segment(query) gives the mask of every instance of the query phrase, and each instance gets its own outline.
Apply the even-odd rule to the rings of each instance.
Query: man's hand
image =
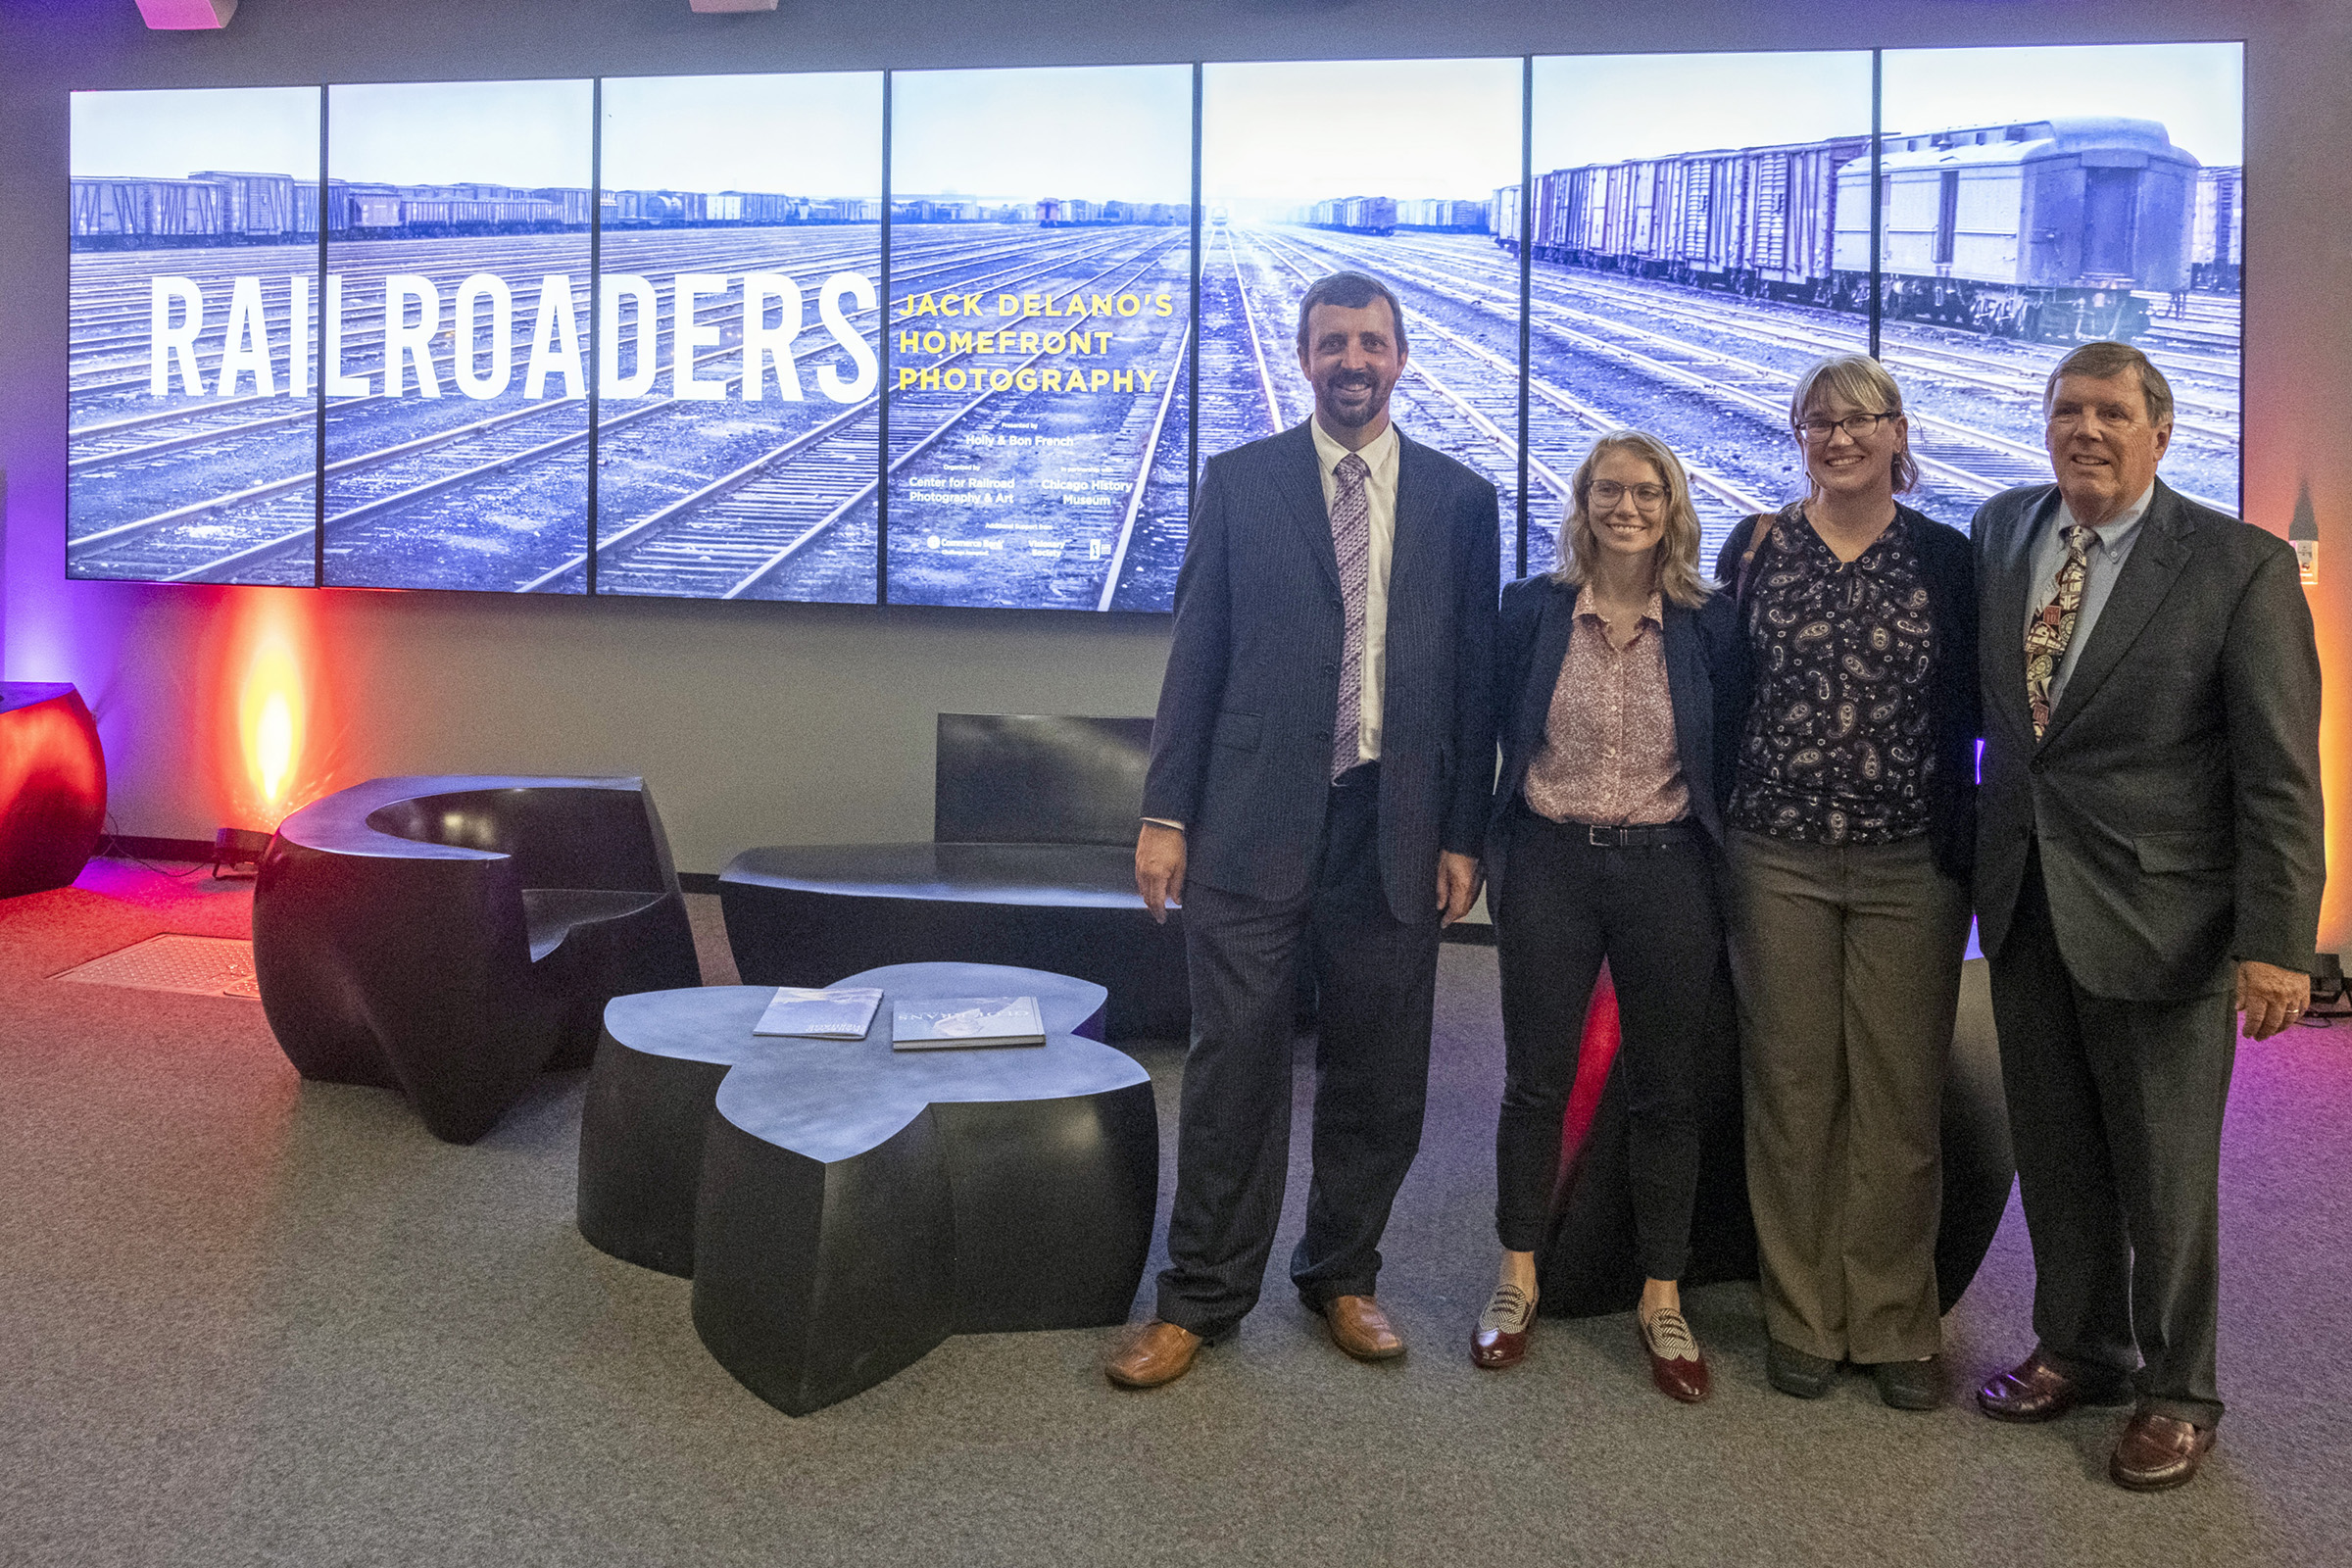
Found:
[[[1481,876],[1479,859],[1472,857],[1442,850],[1437,878],[1437,906],[1442,912],[1442,925],[1449,925],[1467,915],[1479,893]]]
[[[1138,890],[1154,921],[1163,925],[1168,905],[1181,906],[1186,869],[1187,850],[1185,833],[1162,824],[1148,821],[1141,826],[1136,853],[1136,875]]]
[[[2303,1017],[2310,994],[2310,976],[2298,971],[2249,959],[2237,964],[2234,1006],[2242,1015],[2242,1034],[2257,1041],[2268,1038]]]

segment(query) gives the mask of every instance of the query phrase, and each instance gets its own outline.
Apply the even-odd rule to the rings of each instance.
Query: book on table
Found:
[[[754,1027],[754,1035],[799,1037],[835,1040],[860,1040],[866,1035],[884,993],[876,988],[818,989],[780,987]]]
[[[1005,997],[940,999],[903,999],[894,1003],[895,1017],[893,1042],[895,1050],[918,1050],[1041,1045],[1047,1040],[1038,1004],[1034,997]]]

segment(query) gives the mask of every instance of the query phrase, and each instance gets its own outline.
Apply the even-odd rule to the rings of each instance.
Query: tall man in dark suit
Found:
[[[1466,912],[1475,897],[1494,748],[1490,687],[1499,560],[1495,489],[1467,467],[1397,433],[1387,408],[1408,354],[1397,299],[1375,278],[1344,271],[1315,282],[1300,304],[1297,352],[1317,408],[1301,426],[1213,457],[1203,467],[1176,600],[1174,638],[1158,710],[1137,854],[1138,887],[1157,919],[1171,900],[1184,903],[1194,1021],[1181,1101],[1177,1188],[1155,1318],[1115,1350],[1104,1369],[1114,1383],[1152,1388],[1184,1374],[1201,1344],[1229,1335],[1257,1299],[1284,1195],[1292,1105],[1292,1034],[1301,955],[1312,955],[1320,1014],[1310,1197],[1291,1279],[1345,1351],[1369,1360],[1404,1350],[1374,1298],[1379,1240],[1421,1137],[1440,927]]]
[[[2300,1016],[2307,999],[2325,865],[2318,750],[2321,672],[2295,557],[2283,540],[2179,496],[2155,477],[2172,429],[2172,395],[2160,371],[2129,345],[2094,342],[2063,360],[2047,383],[2047,445],[2058,482],[1999,494],[1976,514],[1984,740],[1976,889],[2035,1278],[2033,1355],[1978,1392],[1984,1414],[2018,1423],[2054,1419],[2079,1403],[2136,1402],[2109,1467],[2122,1487],[2154,1491],[2193,1479],[2223,1411],[2216,1379],[2219,1146],[2235,1047],[2234,1011],[2259,1041]]]

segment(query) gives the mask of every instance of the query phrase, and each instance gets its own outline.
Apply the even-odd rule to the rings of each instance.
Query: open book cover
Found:
[[[1046,1037],[1038,1004],[1034,997],[1014,997],[899,1000],[895,1004],[894,1049],[906,1050],[1033,1045],[1044,1045]]]
[[[848,1040],[864,1038],[884,994],[879,988],[812,989],[781,987],[754,1027],[755,1035]]]

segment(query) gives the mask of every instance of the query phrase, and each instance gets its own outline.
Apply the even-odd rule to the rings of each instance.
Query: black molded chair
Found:
[[[407,1094],[433,1134],[463,1144],[481,1138],[542,1069],[586,1067],[594,1057],[604,1004],[615,995],[699,985],[700,975],[682,897],[657,810],[641,779],[430,776],[376,779],[318,801],[284,819],[260,867],[254,906],[255,965],[265,1011],[282,1049],[305,1078],[395,1088]]]
[[[1179,1038],[1190,1032],[1190,1009],[1180,910],[1154,925],[1134,886],[1133,857],[1152,721],[1148,718],[940,714],[936,733],[934,840],[929,843],[775,847],[746,850],[721,873],[720,890],[729,941],[743,981],[757,985],[823,986],[842,973],[905,962],[961,961],[1045,970],[1095,982],[1108,989],[1107,1038]]]

